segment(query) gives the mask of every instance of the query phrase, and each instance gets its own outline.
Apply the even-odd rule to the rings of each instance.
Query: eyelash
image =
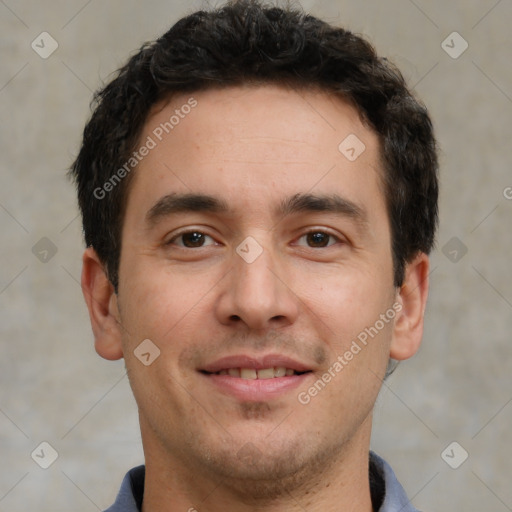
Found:
[[[335,243],[344,243],[344,241],[335,235],[325,230],[319,229],[310,229],[302,234],[297,240],[299,240],[311,234],[322,234],[330,237],[329,241],[334,238]],[[206,233],[198,229],[192,229],[177,234],[164,244],[167,245],[173,245],[175,241],[184,236],[190,234],[199,234],[208,237],[213,240],[215,239]],[[182,246],[177,246],[181,249],[187,250],[188,249],[192,249],[194,248]],[[324,247],[316,247],[319,248],[325,248],[330,247],[335,244],[329,244]],[[201,248],[205,246],[200,246],[197,248]],[[311,248],[316,248],[314,247],[308,247]]]

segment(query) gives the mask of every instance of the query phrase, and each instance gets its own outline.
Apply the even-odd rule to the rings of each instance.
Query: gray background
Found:
[[[135,406],[121,362],[105,362],[94,352],[89,321],[79,285],[82,244],[74,192],[64,173],[75,155],[93,91],[143,42],[158,36],[182,15],[202,6],[203,2],[111,0],[36,1],[0,0],[1,57],[0,76],[0,229],[0,327],[2,335],[0,386],[0,511],[94,512],[110,506],[125,471],[143,460]],[[512,275],[510,271],[512,203],[503,192],[512,186],[510,130],[512,118],[511,1],[372,0],[302,1],[304,8],[333,22],[366,34],[378,49],[400,66],[408,80],[432,111],[441,148],[441,223],[437,248],[432,257],[431,291],[423,346],[418,356],[401,366],[384,387],[376,408],[373,448],[390,461],[416,507],[428,511],[512,511],[510,478],[512,401],[510,330],[512,326]],[[45,471],[32,460],[31,453],[44,440],[58,451],[58,459]],[[470,456],[458,469],[451,469],[440,454],[455,440]],[[49,32],[60,47],[44,60],[30,46],[43,30]],[[442,48],[443,41],[456,30],[470,46],[455,60]],[[456,446],[447,459],[453,465],[461,461],[462,449]],[[461,43],[452,37],[445,43],[459,51]]]

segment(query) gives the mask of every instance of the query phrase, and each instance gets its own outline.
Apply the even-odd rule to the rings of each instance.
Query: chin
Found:
[[[276,501],[279,497],[302,488],[308,488],[314,485],[324,470],[328,469],[336,459],[339,451],[335,446],[312,446],[311,441],[304,443],[298,438],[292,439],[293,433],[286,439],[280,438],[272,443],[268,441],[268,436],[254,442],[248,441],[238,450],[228,449],[238,443],[232,439],[230,445],[226,444],[216,450],[211,448],[197,455],[202,459],[202,468],[220,478],[222,485],[228,488],[245,503],[263,505],[265,501]]]

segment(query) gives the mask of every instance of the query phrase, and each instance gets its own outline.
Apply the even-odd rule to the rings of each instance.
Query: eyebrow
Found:
[[[335,194],[323,195],[311,194],[297,194],[281,202],[277,213],[283,216],[304,212],[312,212],[331,213],[348,217],[363,227],[368,224],[368,216],[366,210],[361,206],[352,201]]]
[[[168,194],[159,199],[148,211],[146,215],[146,221],[149,225],[153,226],[161,219],[175,213],[199,212],[218,213],[226,213],[230,210],[226,202],[223,200],[209,195],[189,193],[187,194]]]
[[[322,195],[308,193],[306,194],[299,193],[283,200],[275,210],[274,215],[284,217],[298,213],[311,212],[332,213],[348,217],[363,227],[368,224],[368,217],[365,209],[353,202],[336,194]],[[193,193],[181,194],[174,193],[163,196],[149,209],[146,215],[146,221],[149,226],[154,226],[162,219],[172,214],[194,212],[203,212],[219,214],[232,212],[225,200],[210,195]]]

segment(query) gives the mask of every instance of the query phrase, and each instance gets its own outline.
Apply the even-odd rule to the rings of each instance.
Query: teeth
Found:
[[[253,380],[258,378],[257,371],[254,369],[250,369],[242,368],[244,369],[240,369],[240,377],[243,379],[248,379]]]
[[[278,377],[291,376],[297,373],[292,369],[282,367],[272,367],[258,370],[250,368],[231,368],[222,370],[218,372],[218,375],[228,375],[234,377],[251,380],[260,379],[264,380]]]
[[[286,374],[286,368],[284,367],[276,367],[275,370],[275,377],[284,377]]]
[[[270,368],[266,369],[261,369],[257,371],[258,377],[258,379],[267,379],[274,378],[274,368]]]

